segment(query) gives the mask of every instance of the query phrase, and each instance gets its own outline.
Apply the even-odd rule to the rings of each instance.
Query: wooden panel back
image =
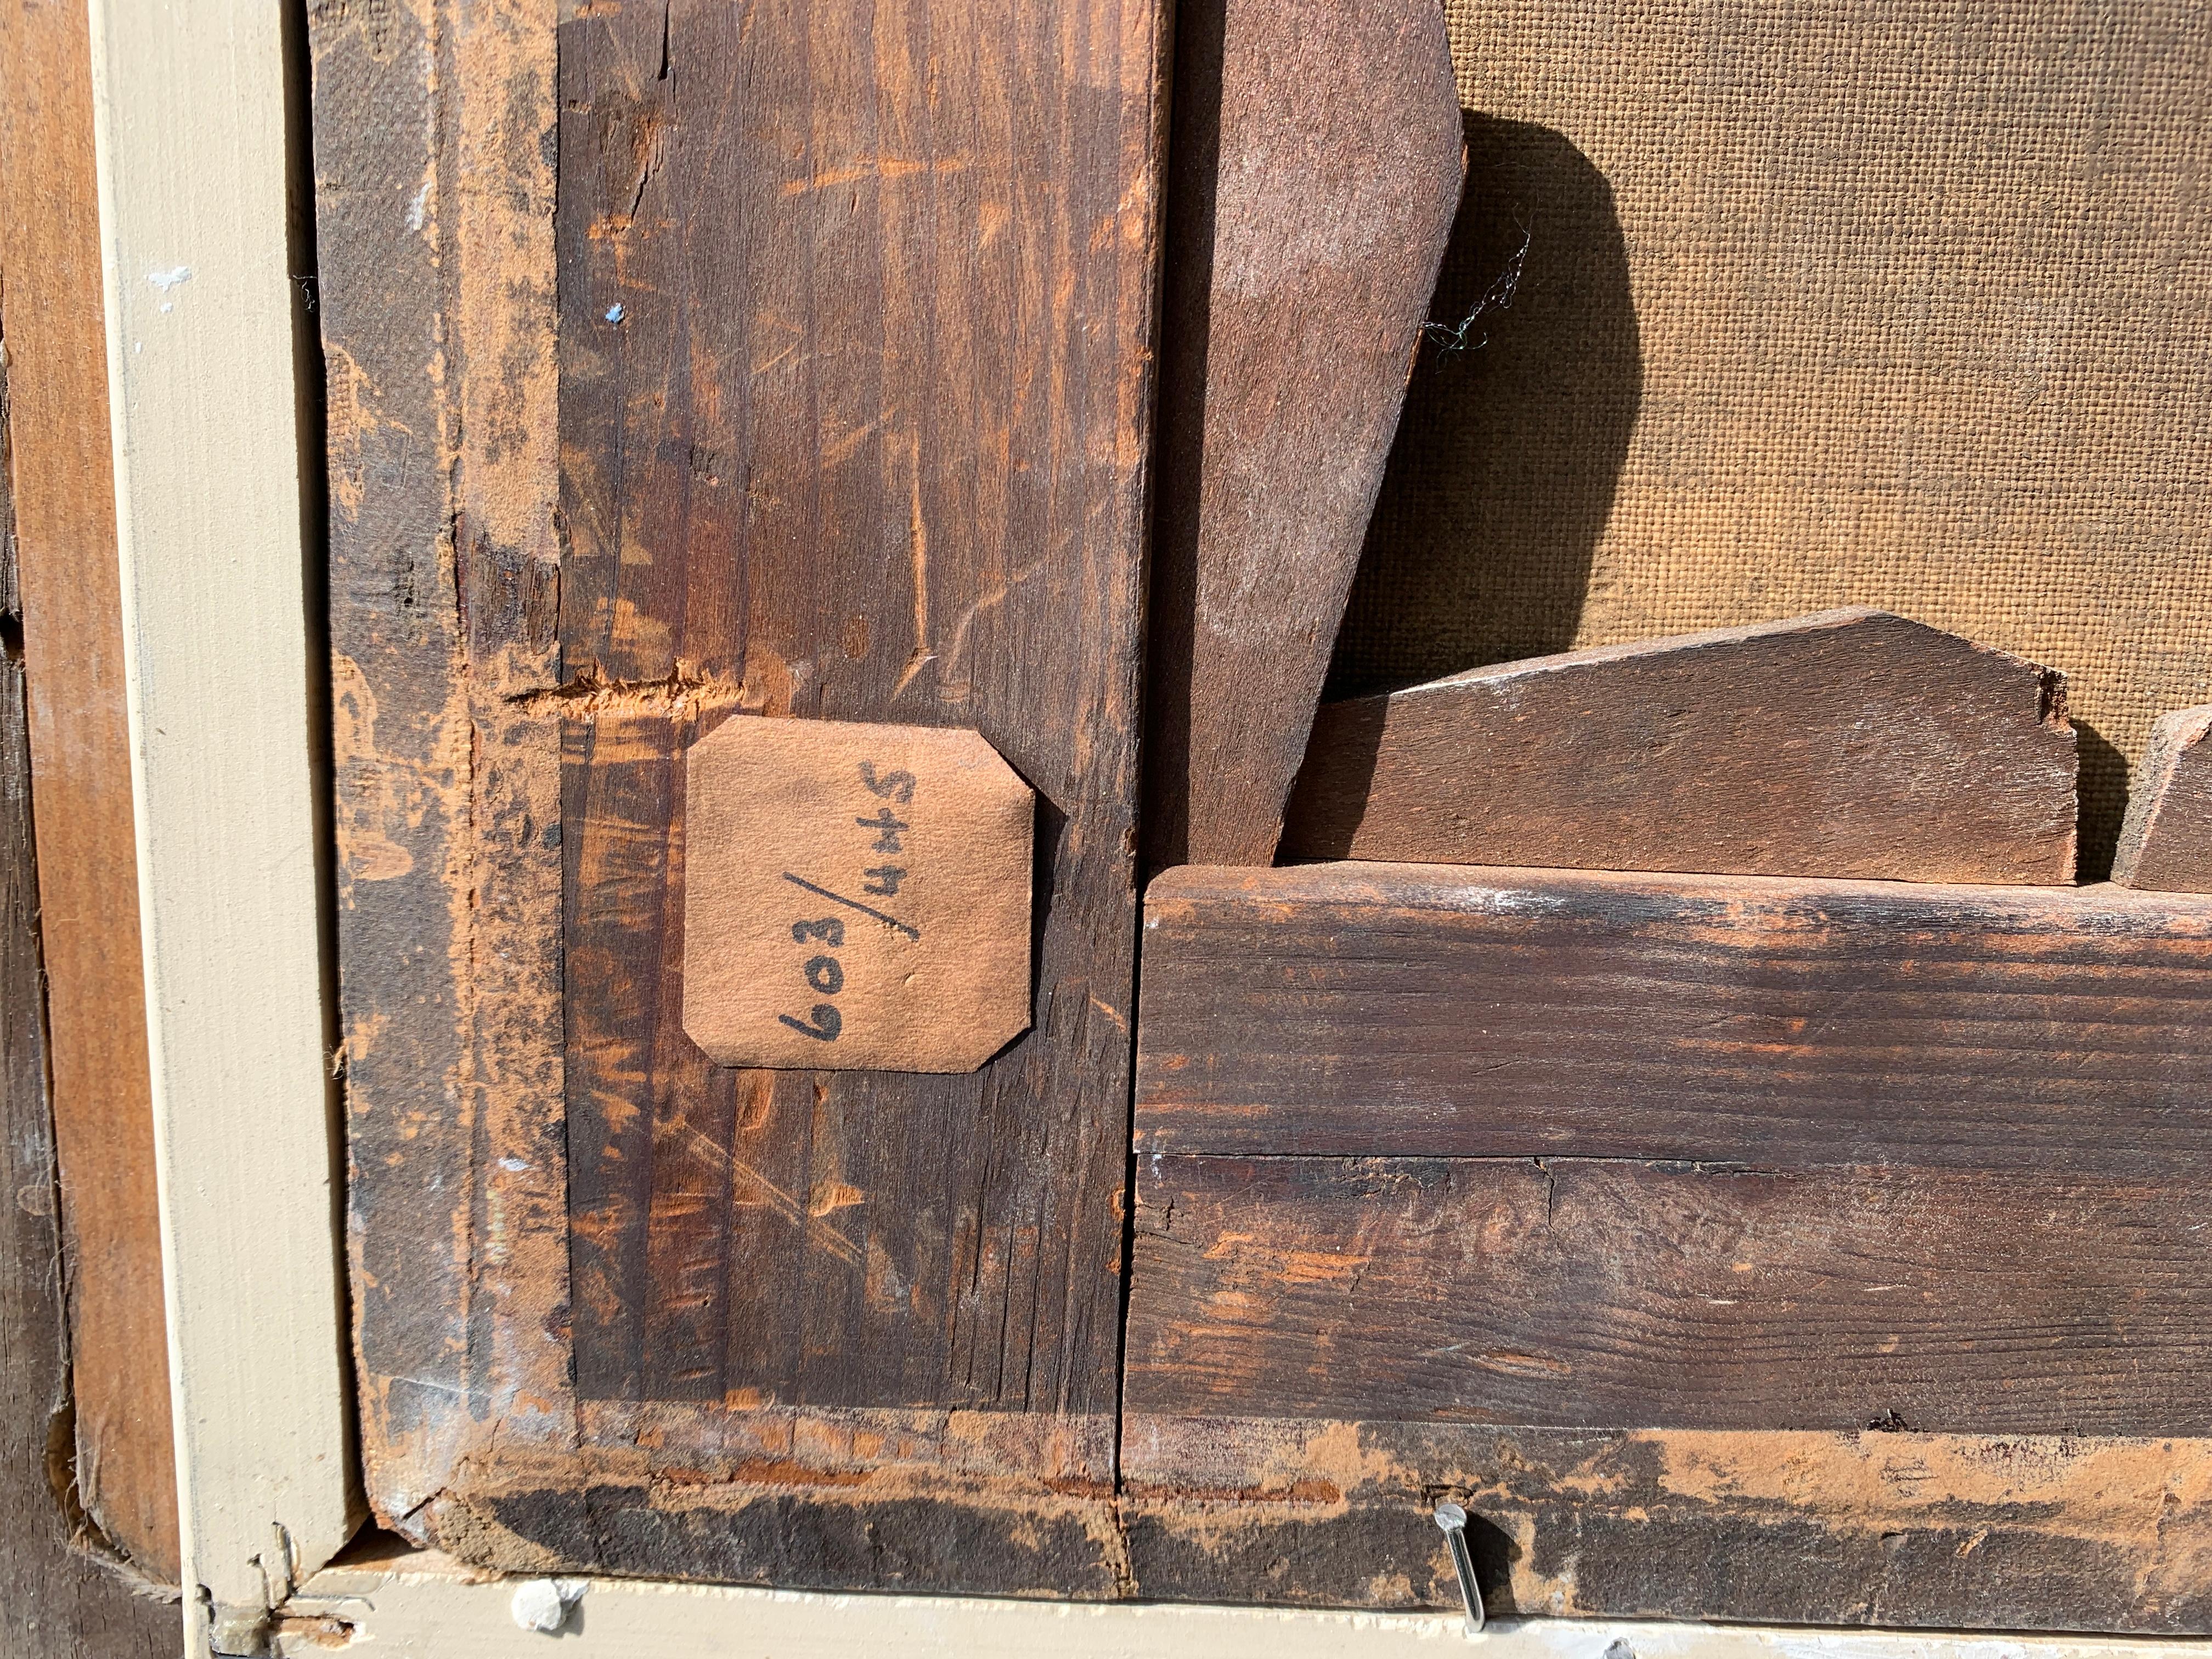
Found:
[[[1133,857],[1142,537],[1154,276],[1157,15],[1139,0],[1017,8],[927,1],[872,13],[789,3],[589,10],[562,28],[560,224],[564,672],[599,695],[564,737],[568,1058],[578,1391],[583,1397],[883,1406],[968,1405],[1111,1413],[1134,925]],[[976,727],[1040,793],[1035,1029],[974,1076],[730,1072],[710,1066],[681,1030],[684,746],[723,717],[884,720]]]

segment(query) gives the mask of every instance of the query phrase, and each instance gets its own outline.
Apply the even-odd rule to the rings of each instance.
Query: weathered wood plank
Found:
[[[2212,1183],[2197,1167],[2162,1178],[2087,1180],[2039,1172],[1754,1170],[1586,1160],[1170,1157],[1141,1160],[1128,1344],[1127,1405],[1132,1412],[1611,1427],[1851,1430],[1889,1425],[1947,1432],[2124,1435],[2212,1434],[2204,1310],[2212,1290]]]
[[[15,419],[14,507],[34,788],[56,1142],[60,1159],[75,1385],[76,1469],[82,1502],[105,1534],[149,1577],[174,1583],[179,1572],[178,1510],[149,1073],[126,708],[87,12],[82,8],[9,4],[0,27],[0,147],[10,159],[0,171],[0,263]]]
[[[2165,1635],[2212,1632],[2212,1601],[2200,1564],[2212,1543],[2212,1441],[2172,1437],[1994,1437],[1892,1431],[1572,1430],[1396,1422],[1131,1415],[1122,1444],[1130,1571],[1146,1595],[1385,1607],[1453,1605],[1457,1595],[1429,1510],[1441,1493],[1470,1510],[1477,1569],[1490,1613],[1696,1618],[1861,1626],[2119,1631]]]
[[[1868,1164],[2171,1174],[2203,1167],[2212,1138],[2212,901],[2100,888],[2057,890],[1344,864],[1261,871],[1185,868],[1156,878],[1148,895],[1135,1136],[1141,1150],[1188,1152],[1576,1156],[1751,1162],[1764,1167]]]
[[[444,1503],[502,1447],[535,1436],[572,1445],[564,1127],[561,1115],[559,738],[553,520],[556,501],[552,232],[555,22],[552,0],[464,0],[416,7],[311,7],[320,307],[327,372],[335,795],[353,1312],[364,1479],[379,1519],[428,1541],[439,1540]]]
[[[98,1401],[103,1379],[73,1373],[61,1192],[47,1087],[48,1058],[32,806],[33,783],[21,638],[13,489],[11,373],[26,361],[18,324],[28,305],[11,257],[0,284],[0,1191],[11,1196],[0,1208],[0,1650],[27,1659],[78,1659],[79,1656],[161,1659],[178,1651],[183,1625],[175,1604],[149,1597],[94,1552],[108,1543],[83,1508],[74,1397],[88,1388]],[[11,5],[0,11],[0,64],[5,64],[11,157],[27,116],[59,124],[68,113],[50,105],[56,78],[27,72],[33,63],[82,75],[84,14]],[[52,132],[24,148],[34,153],[65,134]],[[53,210],[66,217],[76,204],[62,198]],[[158,1275],[153,1294],[157,1324],[161,1306]]]
[[[570,965],[566,1000],[578,1392],[584,1398],[858,1407],[981,1406],[1109,1423],[1113,1410],[1133,957],[1136,708],[1160,121],[1158,12],[1152,0],[1078,0],[1030,9],[927,1],[870,15],[786,5],[590,10],[562,24],[560,210],[564,665],[578,694],[563,785]],[[974,726],[1042,796],[1034,1028],[973,1076],[739,1073],[711,1066],[681,1029],[684,745],[714,720],[768,715]]]
[[[1147,708],[1146,854],[1150,865],[1270,863],[1378,488],[1461,189],[1461,121],[1442,9],[1431,0],[1345,5],[1328,0],[1189,0],[1177,8],[1161,385],[1160,460]]]
[[[2156,720],[2143,759],[2137,769],[2115,856],[2112,879],[2123,885],[2145,890],[2212,893],[2212,751],[2203,742],[2212,727],[2212,704],[2170,713]]]
[[[2054,884],[2073,879],[2076,831],[2075,734],[2064,714],[2063,678],[2051,670],[1884,612],[1857,609],[1481,668],[1425,685],[1323,707],[1286,817],[1282,848],[1288,857],[1888,878],[1930,882]]]

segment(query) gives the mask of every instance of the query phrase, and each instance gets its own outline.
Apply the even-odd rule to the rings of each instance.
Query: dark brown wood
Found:
[[[892,14],[786,5],[591,10],[562,25],[560,210],[563,663],[576,686],[629,688],[646,702],[681,684],[705,714],[608,709],[570,720],[562,830],[567,854],[568,1116],[578,1394],[586,1399],[1009,1409],[1111,1422],[1135,913],[1132,850],[1161,70],[1154,0],[1073,0],[1029,10],[933,0]],[[735,1072],[710,1066],[682,1030],[683,745],[732,709],[736,718],[853,719],[975,727],[1042,795],[1034,1027],[974,1076]]]
[[[1346,864],[1266,871],[1184,869],[1156,878],[1148,895],[1136,1121],[1139,1152],[1604,1157],[1753,1163],[1762,1167],[1866,1164],[2168,1175],[2199,1169],[2212,1151],[2212,900],[2139,895],[2115,887],[2058,890]]]
[[[386,1523],[477,1561],[695,1572],[823,1582],[1113,1591],[1112,1464],[1134,927],[1134,727],[1161,100],[1158,10],[1145,0],[1072,0],[1041,11],[587,9],[555,40],[549,11],[521,5],[315,9],[318,209],[330,378],[341,908],[356,1321],[367,1483]],[[974,1078],[715,1073],[680,1034],[682,745],[717,722],[769,713],[978,726],[1039,793],[1036,1029]],[[565,544],[554,610],[552,506],[563,489]],[[638,1483],[648,1442],[670,1478]],[[1039,1534],[1042,1499],[1075,1530]]]
[[[2051,670],[1881,611],[1856,609],[1481,668],[1413,689],[1322,708],[1285,823],[1285,856],[1983,883],[2063,884],[2075,877],[2076,738],[2064,714],[2063,678]]]
[[[1890,1424],[1951,1433],[2212,1435],[2212,1341],[2201,1315],[2212,1287],[2212,1171],[2088,1181],[2039,1172],[1750,1169],[1592,1160],[1170,1157],[1141,1160],[1126,1389],[1131,1412],[1593,1426],[1853,1430]]]
[[[71,1389],[100,1382],[72,1372],[59,1182],[49,1096],[30,763],[11,484],[9,369],[23,361],[13,257],[0,271],[0,1650],[23,1659],[163,1659],[178,1652],[183,1630],[177,1605],[143,1595],[100,1552],[111,1547],[80,1503],[78,1434]],[[54,82],[18,74],[27,64],[72,62],[56,49],[75,38],[76,70],[82,71],[83,13],[9,4],[0,14],[0,60],[9,91],[5,113],[13,161],[27,118],[62,122],[67,114],[46,105]]]
[[[0,170],[0,264],[16,429],[13,463],[24,671],[27,679],[56,1140],[60,1161],[75,1386],[76,1468],[83,1505],[113,1543],[149,1577],[173,1583],[179,1573],[178,1518],[143,994],[109,417],[88,19],[82,8],[10,3],[0,31],[0,151],[9,158]]]
[[[1461,190],[1461,120],[1442,9],[1432,0],[1184,0],[1177,10],[1161,386],[1160,461],[1147,708],[1146,848],[1148,863],[1270,864],[1381,479]]]
[[[2203,741],[2212,728],[2212,704],[2167,714],[2155,721],[2146,752],[2136,775],[2114,860],[2112,880],[2141,890],[2212,893],[2212,750]]]
[[[1455,1424],[1171,1417],[1131,1412],[1123,1443],[1128,1569],[1146,1595],[1344,1606],[1455,1607],[1457,1589],[1428,1510],[1442,1494],[1468,1508],[1477,1573],[1492,1613],[1780,1621],[1795,1624],[2112,1631],[2171,1635],[2212,1632],[2212,1599],[2199,1564],[2212,1539],[2212,1440],[1955,1435],[1917,1432],[1502,1428]]]

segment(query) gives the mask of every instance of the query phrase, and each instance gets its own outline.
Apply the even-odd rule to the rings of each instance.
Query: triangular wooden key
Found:
[[[2011,884],[2061,884],[2073,879],[2076,829],[2075,734],[2065,715],[2063,676],[2026,660],[1881,611],[1850,610],[1493,665],[1400,691],[1324,706],[1285,822],[1286,857]]]
[[[1434,0],[1188,0],[1179,8],[1168,227],[1146,795],[1147,861],[1269,864],[1380,483],[1462,182],[1462,127],[1442,10]]]

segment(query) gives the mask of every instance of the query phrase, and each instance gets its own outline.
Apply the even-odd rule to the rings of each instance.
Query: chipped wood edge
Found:
[[[318,788],[295,359],[296,297],[289,268],[287,29],[282,9],[230,0],[185,9],[152,0],[91,0],[94,128],[132,784],[182,1540],[187,1651],[256,1650],[267,1610],[332,1555],[351,1530],[332,1177],[332,1097],[326,1067]]]
[[[1468,1652],[1490,1659],[2144,1659],[2181,1645],[2156,1638],[1990,1636],[1729,1626],[1688,1623],[1535,1619],[1495,1621],[1477,1644],[1468,1645],[1459,1616],[1163,1604],[1142,1605],[806,1593],[592,1578],[541,1583],[567,1604],[559,1650],[574,1659],[674,1659],[772,1652],[781,1659],[845,1659],[853,1653],[894,1653],[906,1659],[1026,1659],[1041,1653],[1079,1659],[1374,1659]],[[283,1659],[316,1659],[358,1646],[398,1658],[465,1653],[476,1659],[522,1659],[549,1651],[546,1636],[517,1622],[515,1598],[527,1581],[471,1572],[426,1551],[384,1563],[330,1569],[313,1578],[283,1611],[274,1645]]]

